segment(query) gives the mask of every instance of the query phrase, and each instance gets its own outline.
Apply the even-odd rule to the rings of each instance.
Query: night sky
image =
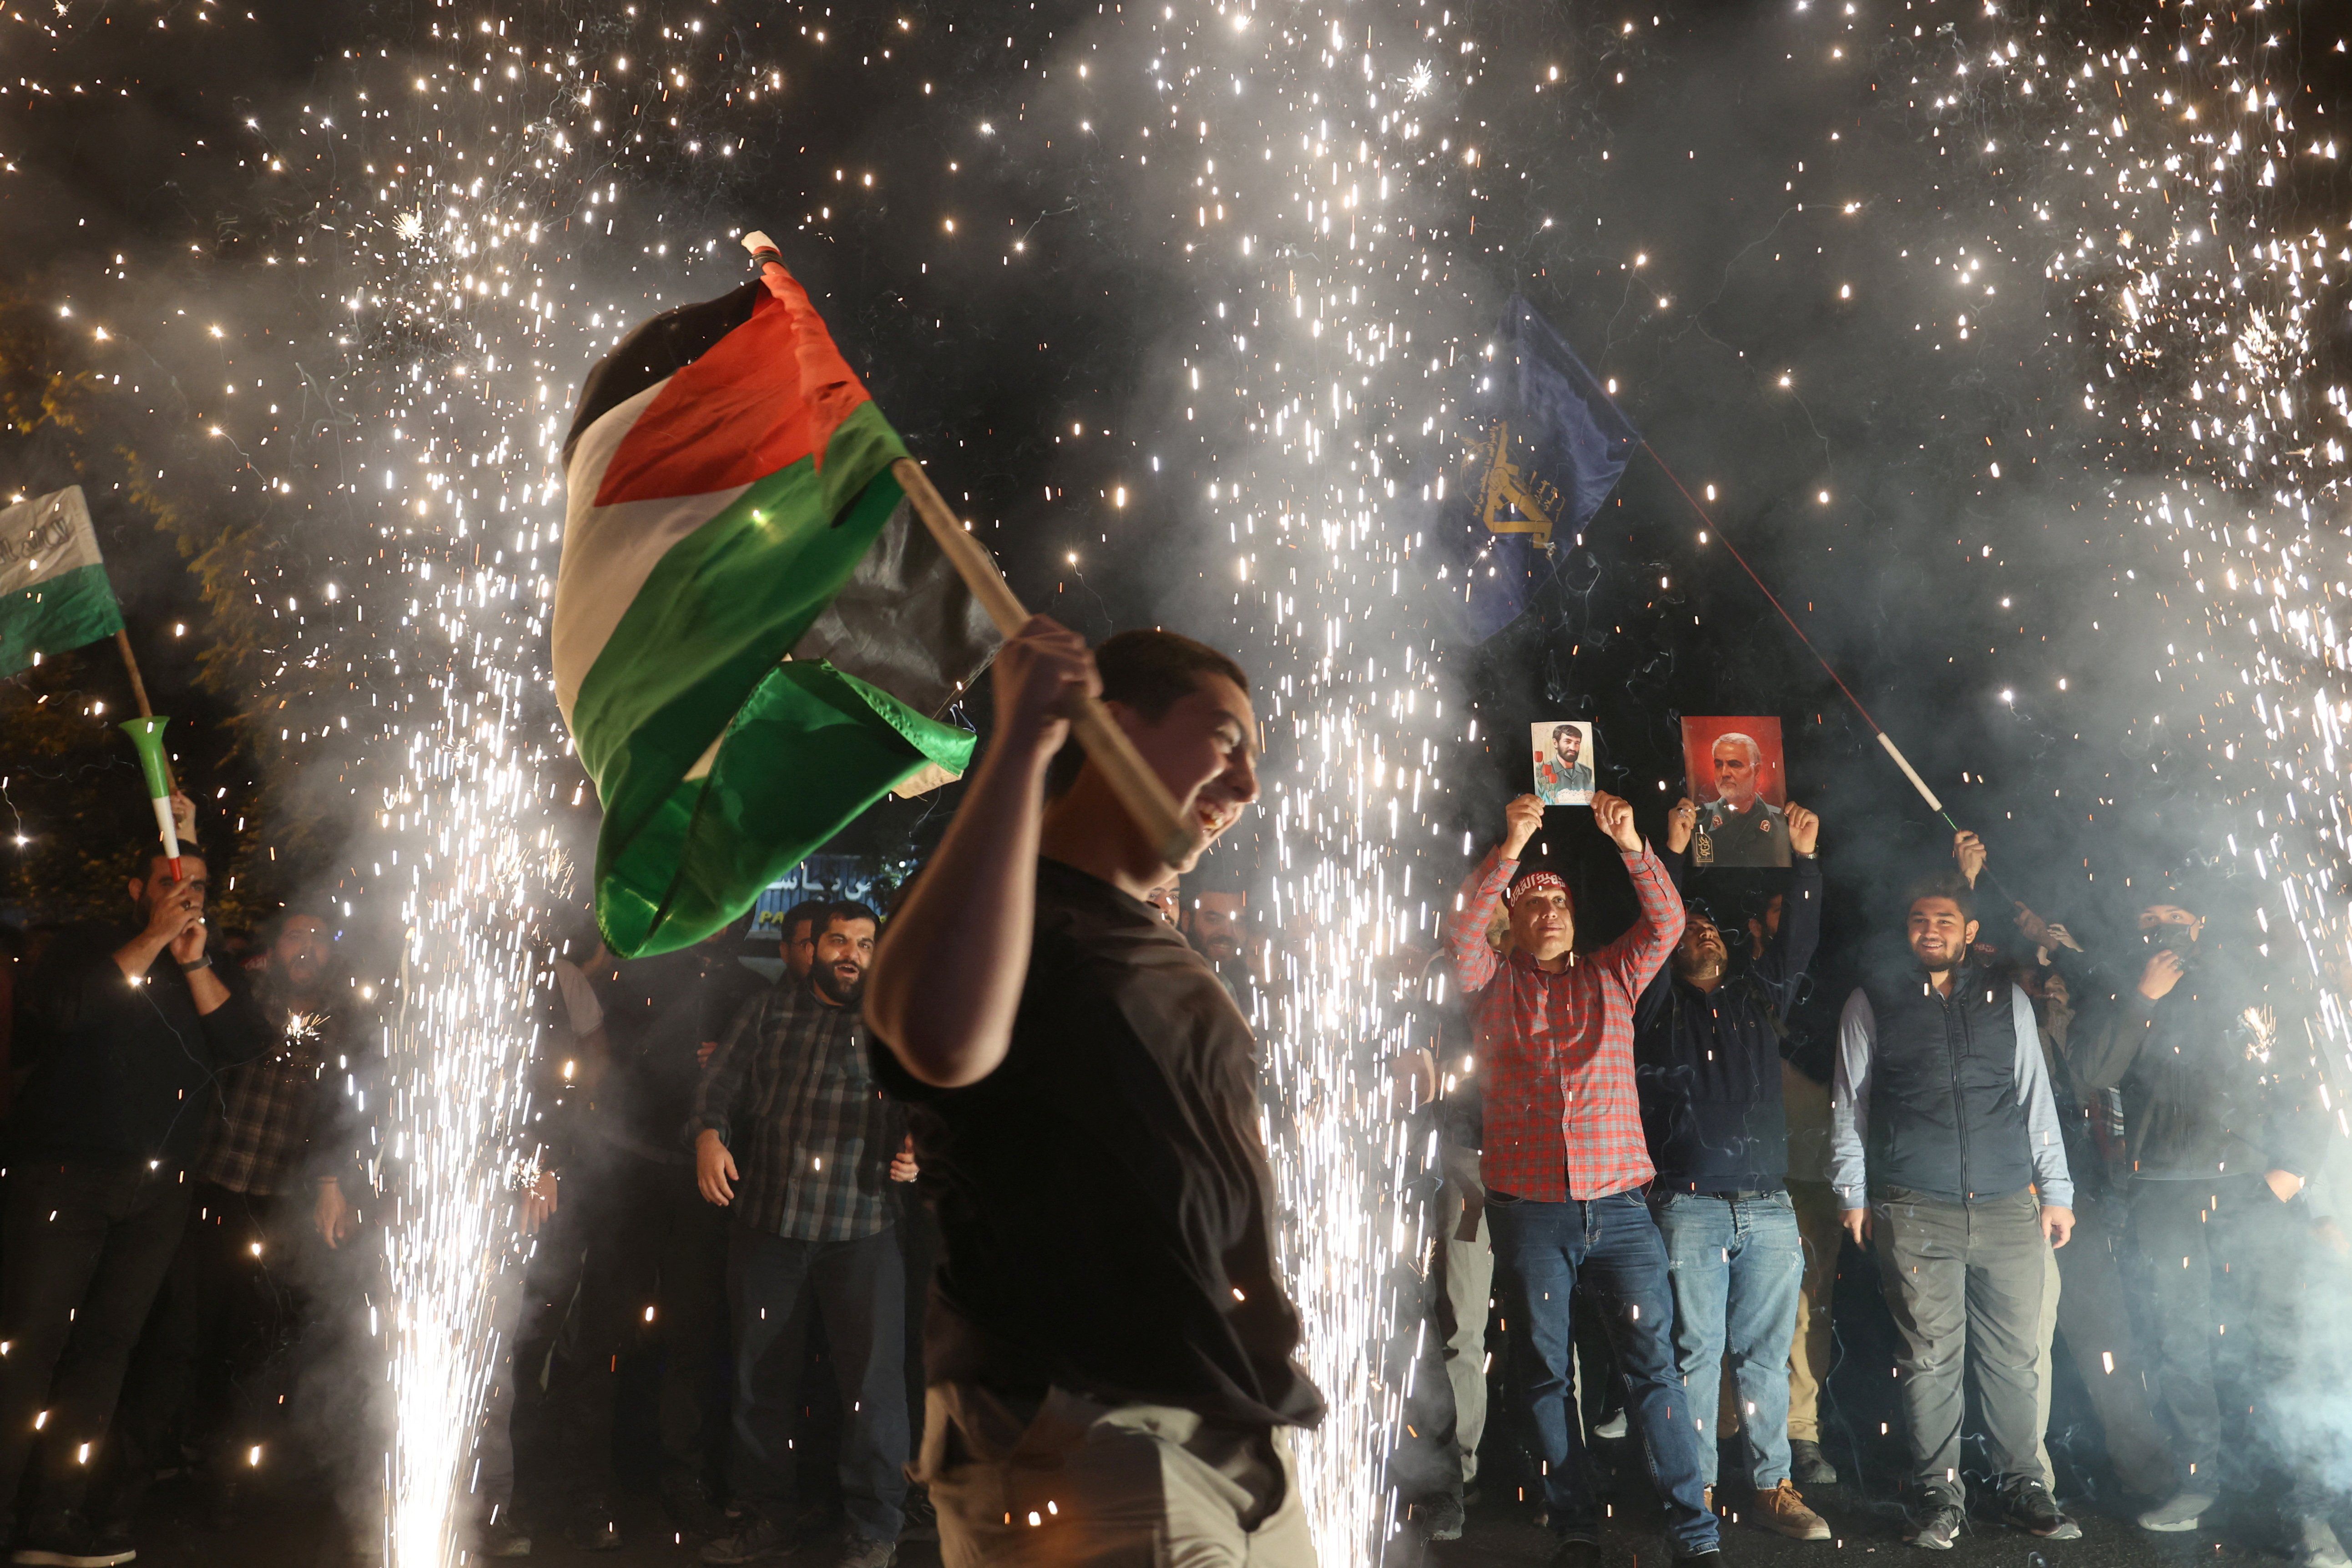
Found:
[[[2085,919],[2095,875],[2218,849],[2222,812],[2265,786],[2187,731],[2213,692],[2179,692],[2163,728],[2148,676],[2182,640],[2187,568],[2124,501],[2183,477],[2264,494],[2126,412],[2178,390],[2120,350],[2122,249],[2052,274],[2070,243],[2129,223],[2109,177],[2129,137],[2090,136],[2128,48],[2179,87],[2249,75],[2298,112],[2282,178],[2225,200],[2265,235],[2341,222],[2341,165],[2302,150],[2331,140],[2346,59],[2320,12],[2250,14],[2184,65],[2163,58],[2209,16],[2097,5],[2032,21],[1947,0],[1646,12],[1483,4],[1446,17],[1429,96],[1423,221],[1465,359],[1517,288],[1560,327],[1685,484],[1720,487],[1715,519],[2023,895]],[[1258,653],[1256,618],[1221,587],[1231,556],[1196,498],[1247,455],[1246,407],[1192,406],[1187,371],[1220,354],[1218,305],[1249,306],[1236,276],[1185,248],[1199,152],[1150,102],[1183,62],[1180,29],[1097,5],[802,7],[678,5],[539,11],[496,26],[576,52],[624,121],[551,205],[576,312],[601,306],[600,331],[740,279],[739,228],[774,232],[887,412],[983,531],[1027,601],[1094,636],[1155,620]],[[14,288],[112,335],[62,334],[58,352],[107,379],[106,439],[136,449],[199,527],[251,531],[257,590],[312,599],[289,648],[373,638],[315,601],[322,576],[361,602],[371,398],[402,363],[467,346],[418,311],[338,310],[383,250],[349,240],[403,205],[371,163],[398,137],[499,147],[499,110],[400,98],[410,73],[489,42],[478,6],[220,4],[9,12],[26,80],[5,94]],[[1452,813],[1482,838],[1518,777],[1527,720],[1572,714],[1599,721],[1603,783],[1654,811],[1678,791],[1679,713],[1774,712],[1787,727],[1792,793],[1825,813],[1832,876],[1874,886],[1937,855],[1948,832],[1883,760],[1867,730],[1645,455],[1526,620],[1481,648],[1442,640],[1443,677],[1476,703],[1486,728],[1451,767]],[[101,494],[100,530],[163,708],[217,731],[239,696],[189,689],[207,612],[169,542]],[[252,746],[216,771],[257,811],[295,753]],[[1397,447],[1402,494],[1458,468],[1459,430]],[[2314,385],[2343,353],[2341,262],[2303,350]],[[66,482],[55,452],[19,438],[0,460],[26,493]],[[880,813],[871,846],[939,819],[936,803]],[[350,700],[312,681],[289,690],[290,712]],[[2021,38],[2026,65],[1958,69]],[[2052,91],[2088,65],[2105,100]],[[1432,502],[1425,524],[1451,539],[1464,518]],[[120,681],[93,653],[87,689]],[[397,130],[366,118],[390,97]]]

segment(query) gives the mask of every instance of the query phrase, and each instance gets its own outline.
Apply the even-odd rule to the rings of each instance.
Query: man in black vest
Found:
[[[1966,1522],[1959,1466],[1965,1364],[1972,1360],[2005,1521],[2045,1539],[2078,1539],[2081,1530],[2059,1510],[2040,1473],[2036,1426],[2038,1331],[2049,1248],[2065,1245],[2074,1225],[2072,1184],[2031,1003],[2011,982],[1969,961],[1978,928],[1967,883],[1948,871],[1916,885],[1907,902],[1908,962],[1891,965],[1851,996],[1842,1017],[1832,1098],[1833,1174],[1845,1227],[1859,1246],[1877,1237],[1885,1298],[1905,1345],[1898,1360],[1919,1502],[1911,1541],[1927,1549],[1950,1550]]]

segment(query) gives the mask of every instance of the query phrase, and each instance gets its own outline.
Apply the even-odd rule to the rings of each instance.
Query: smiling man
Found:
[[[1301,1331],[1272,1258],[1270,1170],[1260,1141],[1251,1031],[1206,962],[1144,900],[1192,864],[1169,865],[1069,736],[1066,715],[1084,694],[1098,696],[1181,808],[1213,842],[1256,798],[1257,728],[1242,668],[1213,648],[1162,630],[1118,633],[1098,649],[1040,616],[1007,643],[993,667],[995,729],[955,819],[894,921],[866,994],[877,1077],[908,1102],[943,1241],[927,1325],[928,1414],[919,1470],[936,1507],[946,1568],[1030,1563],[1139,1568],[1197,1560],[1299,1568],[1315,1557],[1285,1430],[1320,1419],[1322,1398],[1294,1360]]]
[[[1916,884],[1906,903],[1906,952],[1851,994],[1842,1017],[1832,1096],[1833,1177],[1846,1228],[1858,1247],[1877,1240],[1885,1297],[1904,1342],[1898,1363],[1911,1450],[1914,1545],[1948,1551],[1965,1527],[1965,1493],[1960,1475],[1965,1369],[1973,1366],[2003,1521],[2044,1539],[2078,1539],[2082,1531],[2059,1510],[2041,1474],[2037,1415],[2039,1325],[2051,1248],[2066,1245],[2074,1226],[2072,1182],[2032,1003],[2006,975],[1969,961],[1978,929],[1968,884],[1948,871]]]
[[[704,1547],[704,1563],[731,1564],[765,1561],[792,1552],[796,1461],[793,1447],[809,1308],[824,1321],[844,1412],[837,1466],[847,1522],[821,1553],[799,1555],[812,1568],[890,1568],[902,1523],[909,1437],[904,1376],[904,1268],[888,1183],[916,1174],[901,1150],[895,1115],[870,1075],[860,1008],[879,920],[869,907],[837,901],[815,914],[814,963],[804,981],[789,974],[743,1009],[709,1061],[695,1103],[696,1174],[704,1199],[730,1211],[728,1280],[735,1356],[735,1492],[751,1505],[738,1531]]]

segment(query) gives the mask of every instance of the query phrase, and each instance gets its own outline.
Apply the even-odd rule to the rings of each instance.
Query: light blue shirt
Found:
[[[1832,1180],[1843,1209],[1866,1208],[1865,1152],[1876,1035],[1874,1014],[1864,991],[1855,989],[1843,1012],[1832,1097]],[[2021,988],[2012,986],[2012,1009],[2016,1037],[2014,1076],[2019,1100],[2025,1110],[2030,1147],[2042,1206],[2072,1209],[2074,1198],[2059,1121],[2030,999]]]

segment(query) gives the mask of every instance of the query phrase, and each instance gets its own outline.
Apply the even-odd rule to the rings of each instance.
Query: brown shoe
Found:
[[[1783,1479],[1773,1491],[1759,1489],[1754,1494],[1759,1524],[1788,1538],[1803,1541],[1826,1541],[1832,1539],[1832,1531],[1827,1522],[1807,1506],[1790,1480]]]
[[[1706,1486],[1703,1490],[1704,1505],[1706,1512],[1711,1515],[1716,1512],[1715,1500],[1715,1492],[1716,1489],[1712,1486]]]

